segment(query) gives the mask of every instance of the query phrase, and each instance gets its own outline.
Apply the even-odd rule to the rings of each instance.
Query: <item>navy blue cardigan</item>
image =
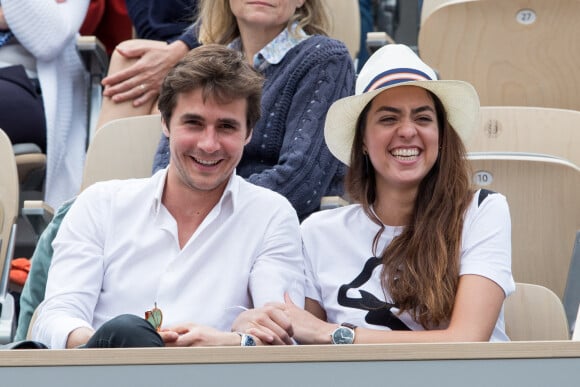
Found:
[[[126,0],[127,8],[129,16],[135,28],[138,38],[157,40],[170,42],[180,39],[191,49],[199,45],[194,34],[188,31],[193,22],[197,12],[197,0]]]
[[[245,147],[242,159],[236,170],[238,174],[253,183],[276,191],[290,200],[301,220],[318,209],[322,196],[342,194],[345,166],[332,155],[325,144],[323,133],[326,111],[335,100],[354,94],[355,74],[352,59],[343,43],[327,37],[315,35],[303,41],[289,51],[279,64],[268,66],[265,71],[266,80],[262,98],[262,117],[255,126],[250,143]],[[169,162],[168,140],[163,136],[155,157],[154,171],[165,167]]]

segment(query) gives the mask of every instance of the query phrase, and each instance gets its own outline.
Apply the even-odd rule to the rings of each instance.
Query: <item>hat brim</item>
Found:
[[[446,111],[448,121],[465,143],[477,125],[479,118],[479,97],[473,86],[466,82],[454,80],[427,80],[425,81],[411,81],[391,85],[358,95],[346,97],[334,102],[328,110],[325,122],[324,133],[326,144],[333,155],[346,165],[350,165],[350,159],[357,121],[363,109],[380,93],[391,88],[402,86],[417,86],[430,91],[440,99]]]

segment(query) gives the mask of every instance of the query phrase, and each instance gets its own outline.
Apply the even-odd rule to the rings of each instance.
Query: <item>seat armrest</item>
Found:
[[[368,32],[366,39],[366,45],[370,55],[380,48],[388,44],[396,44],[393,38],[385,32]]]
[[[15,303],[14,299],[12,295],[7,293],[0,301],[0,344],[6,344],[11,342],[13,338],[15,330],[15,326],[17,321],[17,316],[15,316]]]
[[[15,303],[14,299],[12,295],[7,293],[0,301],[0,344],[6,344],[11,342],[14,335],[17,318],[15,315]]]
[[[26,221],[30,224],[35,234],[37,240],[48,225],[52,219],[54,215],[54,209],[44,202],[39,200],[25,200],[23,204],[22,215]]]
[[[88,98],[87,113],[87,124],[86,128],[87,132],[86,145],[87,148],[95,133],[98,117],[102,102],[102,90],[101,81],[107,72],[109,63],[109,58],[105,46],[94,36],[80,36],[77,40],[76,46],[77,51],[86,70],[90,75],[90,80],[87,91]]]
[[[19,144],[14,144],[12,145],[13,151],[16,157],[17,156],[23,154],[38,153],[42,153],[41,149],[37,144],[33,143],[17,143]]]
[[[340,207],[345,206],[350,204],[347,200],[339,196],[324,196],[321,200],[320,210],[325,210]]]
[[[103,77],[107,70],[108,64],[108,56],[104,44],[98,40],[95,36],[80,36],[77,40],[76,47],[86,70],[92,75]]]

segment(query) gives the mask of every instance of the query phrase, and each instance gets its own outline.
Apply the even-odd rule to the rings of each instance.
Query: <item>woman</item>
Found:
[[[227,45],[244,53],[246,59],[266,77],[262,100],[262,110],[264,114],[253,129],[252,139],[245,149],[243,157],[237,169],[237,173],[251,182],[278,192],[288,198],[302,219],[319,208],[322,196],[339,194],[342,190],[343,166],[329,151],[323,140],[323,123],[326,112],[334,100],[353,94],[354,89],[354,70],[352,61],[344,44],[326,37],[327,15],[320,0],[285,0],[265,2],[252,2],[245,0],[228,0],[210,1],[204,0],[199,2],[199,18],[200,22],[199,41],[203,44],[217,43]],[[154,170],[165,167],[169,161],[167,139],[163,138],[157,153]]]
[[[435,73],[406,46],[388,45],[377,51],[364,66],[358,78],[356,95],[334,102],[328,113],[325,130],[326,141],[333,154],[350,167],[346,180],[346,190],[355,204],[314,214],[302,223],[303,243],[307,272],[306,311],[296,307],[287,296],[287,305],[277,307],[285,311],[291,320],[295,340],[303,344],[471,341],[507,341],[502,310],[503,301],[514,289],[511,267],[510,217],[507,202],[501,194],[471,188],[463,140],[475,126],[478,119],[479,99],[473,87],[463,81],[437,81]],[[260,330],[248,329],[248,333],[261,334]]]
[[[1,48],[0,59],[0,66],[23,64],[29,77],[37,79],[41,90],[46,124],[46,145],[47,161],[45,195],[45,201],[54,208],[58,208],[61,203],[77,194],[80,186],[85,153],[86,135],[86,74],[75,47],[78,32],[87,12],[89,0],[76,1],[50,0],[41,1],[23,0],[1,0],[1,7],[7,25],[14,37],[7,45]]]

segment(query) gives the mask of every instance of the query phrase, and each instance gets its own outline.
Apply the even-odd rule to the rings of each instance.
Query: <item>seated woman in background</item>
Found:
[[[325,130],[326,141],[333,154],[350,167],[346,180],[346,190],[355,204],[314,214],[302,224],[307,283],[305,310],[296,307],[287,296],[286,305],[275,305],[288,313],[297,342],[304,344],[331,344],[410,342],[506,341],[502,309],[503,301],[516,288],[511,273],[511,222],[505,197],[498,193],[471,188],[463,140],[478,122],[479,97],[473,87],[462,81],[437,80],[434,71],[421,61],[407,46],[387,45],[371,56],[358,77],[356,95],[338,101],[329,109]],[[248,329],[249,333],[259,334],[258,330]]]
[[[341,194],[344,167],[330,152],[324,142],[323,132],[324,118],[329,107],[335,100],[353,94],[355,77],[353,63],[345,44],[326,36],[328,16],[321,0],[283,0],[269,6],[259,3],[247,3],[241,0],[221,0],[217,1],[201,0],[199,4],[199,18],[200,22],[199,41],[203,44],[215,43],[227,45],[242,52],[250,63],[266,77],[262,100],[263,115],[254,128],[251,141],[246,145],[242,159],[237,168],[237,173],[251,182],[278,192],[288,198],[302,219],[319,209],[322,196]],[[154,170],[165,167],[169,161],[169,151],[167,138],[163,137],[156,155]]]
[[[78,32],[87,12],[89,0],[70,1],[56,0],[0,0],[0,28],[6,36],[11,36],[0,49],[0,72],[0,77],[0,109],[0,125],[4,126],[13,143],[24,142],[35,142],[47,155],[45,201],[54,208],[77,194],[80,186],[84,161],[86,138],[86,114],[87,90],[86,73],[75,47]]]

